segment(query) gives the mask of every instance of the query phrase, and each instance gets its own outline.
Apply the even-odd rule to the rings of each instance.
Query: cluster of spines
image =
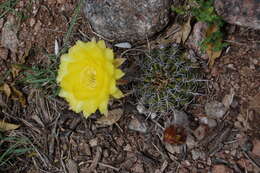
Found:
[[[195,96],[200,94],[197,91],[199,86],[201,85],[201,80],[197,77],[199,76],[196,68],[194,68],[195,64],[188,59],[187,59],[185,55],[180,47],[175,45],[176,46],[170,46],[165,48],[152,50],[150,54],[142,58],[139,65],[142,73],[137,89],[138,96],[140,99],[140,103],[148,107],[150,111],[155,112],[167,112],[176,109],[184,108],[192,102]]]

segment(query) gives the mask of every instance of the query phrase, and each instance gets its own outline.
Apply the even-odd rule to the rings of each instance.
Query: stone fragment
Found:
[[[212,173],[233,173],[233,170],[224,165],[214,165],[212,169]]]
[[[205,107],[205,111],[207,116],[214,119],[218,119],[223,117],[227,110],[227,109],[224,105],[223,103],[216,101],[211,101],[213,102],[206,103]]]
[[[128,49],[132,48],[132,45],[130,43],[126,42],[121,42],[123,43],[118,43],[114,45],[115,47]]]
[[[200,125],[194,132],[194,134],[197,139],[198,140],[202,140],[205,136],[208,130],[208,127],[204,125]]]
[[[89,145],[92,147],[94,147],[98,145],[98,138],[94,138],[89,141]]]
[[[192,159],[196,161],[198,159],[200,159],[205,160],[206,158],[206,154],[203,152],[195,149],[191,151],[192,157]]]
[[[230,1],[224,0],[215,0],[214,5],[215,8],[217,12],[223,19],[229,23],[238,25],[248,27],[255,29],[260,29],[260,1],[258,0],[234,0]]]
[[[145,122],[143,122],[137,118],[133,118],[129,123],[128,128],[131,130],[137,131],[138,132],[145,133],[147,132],[147,128]]]
[[[94,31],[108,39],[112,40],[133,42],[139,40],[145,40],[163,29],[167,24],[169,20],[169,12],[171,0],[112,0],[108,1],[100,0],[86,0],[84,11],[86,17],[91,26]]]
[[[173,110],[175,111],[173,112],[174,118],[172,124],[176,124],[180,125],[184,127],[188,126],[189,122],[187,114],[185,112],[177,110]]]
[[[74,160],[70,159],[66,162],[66,167],[68,171],[68,173],[78,173],[78,166],[76,162]]]
[[[190,149],[191,149],[195,147],[196,146],[196,142],[194,137],[192,135],[188,135],[186,139],[186,144],[189,150]]]
[[[200,44],[205,38],[206,36],[206,31],[208,27],[208,25],[206,23],[202,22],[197,22],[194,26],[192,31],[191,34],[186,42],[187,47],[193,50],[197,56],[198,56],[203,59],[207,59],[209,58],[207,54],[202,52]]]
[[[256,155],[260,157],[260,140],[257,140],[257,139],[253,141],[253,148],[252,153],[254,153]]]
[[[182,149],[182,145],[174,145],[166,143],[165,142],[165,147],[167,150],[168,151],[172,154],[176,154],[177,152],[177,154],[181,153]]]
[[[17,51],[19,42],[16,34],[17,32],[17,28],[14,17],[9,17],[5,24],[4,25],[2,29],[2,34],[1,43],[3,47],[7,48],[12,51],[10,52],[16,53]]]
[[[217,123],[215,119],[213,119],[209,118],[208,120],[208,124],[209,128],[213,128],[217,126]]]
[[[131,171],[132,169],[132,172],[137,173],[144,173],[144,168],[142,163],[137,163],[132,167]]]

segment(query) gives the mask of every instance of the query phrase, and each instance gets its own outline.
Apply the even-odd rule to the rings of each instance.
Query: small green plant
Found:
[[[137,94],[140,99],[139,102],[145,106],[152,112],[159,112],[161,113],[171,111],[174,109],[180,109],[184,108],[190,104],[193,100],[195,96],[199,95],[198,90],[199,86],[201,86],[203,80],[200,80],[198,71],[197,69],[198,65],[187,58],[183,51],[180,47],[176,45],[177,46],[170,46],[165,48],[152,50],[149,56],[144,56],[140,61],[140,69],[142,73],[138,83],[137,90]]]
[[[214,8],[214,0],[187,0],[185,4],[181,6],[177,7],[172,7],[172,10],[178,14],[183,15],[190,15],[195,17],[197,21],[205,22],[208,26],[209,28],[214,27],[214,31],[213,29],[212,31],[207,33],[206,37],[200,44],[201,47],[204,52],[207,49],[209,44],[212,45],[212,50],[215,51],[219,51],[223,49],[223,48],[227,46],[227,43],[224,43],[223,40],[224,35],[222,31],[222,29],[225,23],[220,16],[217,15]]]
[[[198,7],[192,8],[192,15],[199,21],[201,21],[206,23],[209,25],[209,29],[211,27],[215,27],[215,29],[211,32],[207,33],[207,36],[201,43],[202,50],[206,50],[209,44],[213,45],[213,51],[221,51],[223,48],[227,46],[227,43],[223,43],[223,39],[224,35],[222,31],[221,30],[224,25],[224,22],[221,17],[216,14],[214,7],[214,0],[196,0]]]
[[[8,0],[0,4],[0,18],[4,17],[4,16],[10,12],[15,13],[13,14],[19,15],[19,13],[14,9],[16,5],[19,1],[20,0]]]
[[[54,96],[56,96],[58,92],[58,87],[56,83],[57,70],[56,67],[52,66],[48,67],[34,66],[30,67],[26,66],[22,66],[20,67],[26,71],[23,73],[25,77],[24,77],[19,81],[26,84],[31,84],[33,87],[38,88],[44,88],[45,91],[49,91],[51,92],[47,94],[50,94]]]
[[[27,148],[29,147],[25,146],[29,144],[29,140],[27,138],[21,137],[10,137],[3,135],[5,134],[0,133],[0,170],[4,171],[5,170],[9,169],[13,163],[14,164],[17,160],[17,157],[23,155],[32,150],[32,148]]]

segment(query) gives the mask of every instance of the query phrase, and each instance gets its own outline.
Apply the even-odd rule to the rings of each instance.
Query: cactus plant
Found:
[[[199,78],[200,75],[198,71],[198,64],[193,62],[187,58],[183,49],[179,45],[175,44],[164,48],[156,49],[152,50],[149,55],[147,55],[140,59],[139,65],[141,72],[141,76],[138,80],[137,88],[137,95],[141,104],[147,107],[150,112],[162,113],[171,111],[174,109],[182,109],[186,107],[193,101],[195,96],[199,95],[198,90],[199,86],[201,86],[203,80]]]

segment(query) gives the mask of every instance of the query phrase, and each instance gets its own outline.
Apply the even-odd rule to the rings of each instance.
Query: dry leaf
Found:
[[[13,92],[12,96],[14,97],[12,97],[14,100],[18,98],[18,100],[23,107],[27,106],[26,105],[26,100],[22,92],[18,90],[13,86],[11,86]]]
[[[209,58],[209,64],[211,68],[213,66],[216,59],[221,55],[222,51],[223,50],[218,51],[214,51],[213,49],[214,47],[212,43],[208,43],[207,46],[206,52]],[[209,27],[206,32],[206,37],[210,36],[212,33],[216,32],[218,28],[217,25],[213,25]]]
[[[18,65],[12,64],[11,69],[12,74],[13,78],[16,78],[18,75],[21,69]]]
[[[8,123],[3,120],[0,120],[0,131],[4,132],[7,131],[14,130],[20,127],[20,125],[12,124],[13,123]]]
[[[96,123],[103,125],[112,125],[116,123],[121,117],[123,113],[123,111],[120,107],[119,109],[116,109],[109,111],[107,116],[103,116],[96,121]]]
[[[213,51],[213,45],[211,44],[207,44],[207,48],[206,52],[209,57],[209,66],[212,67],[213,66],[216,59],[221,55],[222,51],[223,50],[217,51]]]
[[[4,83],[1,87],[0,85],[0,91],[3,91],[8,98],[9,98],[11,94],[11,90],[8,84]]]
[[[182,34],[182,38],[181,36],[182,43],[186,43],[185,42],[187,39],[191,31],[191,27],[190,22],[191,18],[190,17],[186,23],[182,25],[182,30],[181,28]]]
[[[163,140],[168,143],[171,144],[181,144],[185,143],[187,136],[187,134],[184,127],[177,125],[172,125],[168,127],[167,127],[164,132],[164,135]]]
[[[224,99],[223,97],[222,102],[226,108],[229,108],[232,102],[233,102],[234,94],[235,96],[234,88],[231,88],[230,91],[230,93],[224,96]]]

